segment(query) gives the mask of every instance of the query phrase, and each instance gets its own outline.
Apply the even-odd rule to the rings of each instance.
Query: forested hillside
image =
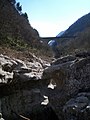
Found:
[[[90,48],[90,13],[87,14],[80,18],[68,28],[62,36],[74,36],[70,38],[60,39],[57,41],[60,43],[59,50],[60,48],[60,52],[61,50],[63,54],[72,53],[76,51],[79,51],[88,50],[89,52]]]
[[[76,35],[80,32],[82,32],[86,29],[90,27],[90,13],[89,13],[85,15],[80,18],[75,22],[67,29],[63,35],[68,36]]]
[[[5,48],[4,50],[7,52],[6,48],[17,50],[23,51],[21,50],[27,50],[27,49],[31,52],[33,53],[34,51],[37,55],[39,51],[40,55],[41,54],[46,53],[47,55],[48,47],[44,45],[40,42],[40,39],[38,31],[32,27],[29,20],[28,21],[28,16],[26,12],[24,13],[22,13],[22,7],[19,2],[18,2],[14,0],[0,0],[0,46]],[[2,48],[1,48],[0,52],[2,53],[1,51],[3,51]],[[12,53],[12,50],[11,51]],[[43,52],[40,52],[41,51]],[[44,52],[45,50],[45,53]]]
[[[28,41],[26,42],[33,43],[35,40],[36,42],[39,37],[38,32],[34,29],[32,28],[30,24],[24,16],[20,15],[19,11],[17,10],[16,9],[14,4],[11,4],[13,3],[9,0],[1,0],[0,5],[0,38],[1,36],[6,38],[7,40],[13,38],[14,41],[14,39]]]

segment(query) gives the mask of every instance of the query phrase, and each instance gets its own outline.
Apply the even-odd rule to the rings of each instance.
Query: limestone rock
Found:
[[[14,114],[17,113],[25,116],[28,118],[36,120],[45,120],[75,120],[89,120],[90,118],[90,57],[81,57],[71,56],[71,55],[55,60],[51,65],[44,61],[35,57],[34,56],[32,61],[24,61],[16,59],[12,59],[8,57],[6,57],[2,55],[0,58],[0,92],[3,94],[0,94],[0,112],[2,112],[4,116],[7,120],[14,119],[18,119],[18,117]],[[13,110],[16,113],[12,113]]]
[[[79,97],[78,94],[76,97],[69,100],[64,107],[63,110],[65,116],[65,120],[70,119],[77,119],[78,117],[78,120],[82,120],[81,119],[85,120],[87,115],[87,120],[89,120],[90,119],[89,115],[90,111],[90,99],[88,95],[90,95],[90,93],[86,93],[82,94],[84,93],[79,93]]]

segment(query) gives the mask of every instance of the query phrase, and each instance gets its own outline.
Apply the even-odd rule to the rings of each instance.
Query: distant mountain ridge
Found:
[[[80,32],[84,31],[85,29],[90,27],[90,13],[89,13],[85,15],[80,18],[75,22],[67,29],[63,35],[66,36],[70,36],[78,34]]]
[[[59,37],[63,35],[65,31],[61,31],[56,37]]]
[[[58,41],[60,45],[59,47],[60,51],[62,51],[64,55],[65,52],[65,54],[69,52],[75,52],[77,50],[82,50],[80,51],[85,50],[89,50],[90,52],[90,13],[89,13],[85,15],[80,18],[75,22],[61,35],[62,37],[67,36],[77,36],[74,38],[70,38],[68,37],[64,39],[59,39]]]

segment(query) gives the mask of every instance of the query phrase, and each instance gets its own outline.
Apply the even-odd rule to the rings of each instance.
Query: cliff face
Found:
[[[0,36],[5,37],[11,37],[13,39],[20,39],[25,41],[31,44],[35,43],[36,42],[38,43],[39,34],[38,33],[35,29],[33,29],[27,20],[27,19],[20,15],[16,9],[15,8],[13,4],[10,4],[12,3],[8,0],[1,0],[0,3]]]
[[[90,53],[79,53],[73,56],[72,55],[64,56],[63,58],[59,58],[51,63],[51,65],[48,63],[32,55],[31,56],[29,61],[25,62],[21,60],[17,59],[12,59],[6,56],[1,55],[0,58],[1,67],[0,68],[0,93],[1,91],[0,98],[0,112],[4,113],[3,114],[3,117],[8,120],[13,119],[20,119],[22,115],[33,120],[71,120],[69,119],[77,120],[75,119],[82,120],[89,120],[90,118],[90,65]]]

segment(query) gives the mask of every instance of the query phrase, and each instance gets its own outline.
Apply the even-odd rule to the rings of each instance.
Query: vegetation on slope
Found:
[[[7,49],[7,51],[11,49],[11,51],[14,50],[13,53],[16,50],[20,52],[20,51],[24,52],[28,51],[37,54],[35,55],[46,56],[50,56],[49,51],[48,53],[49,49],[48,46],[45,44],[41,43],[38,31],[31,26],[28,20],[28,16],[26,12],[24,13],[22,13],[22,8],[19,2],[17,4],[15,0],[1,0],[0,3],[0,46],[1,46],[3,50],[2,51]],[[9,53],[10,55],[10,52]]]
[[[64,36],[76,36],[75,38],[59,39],[58,42],[60,43],[59,47],[60,51],[64,54],[73,53],[77,51],[90,51],[90,13],[86,14],[88,15],[85,15],[79,19],[67,29],[63,35]]]

